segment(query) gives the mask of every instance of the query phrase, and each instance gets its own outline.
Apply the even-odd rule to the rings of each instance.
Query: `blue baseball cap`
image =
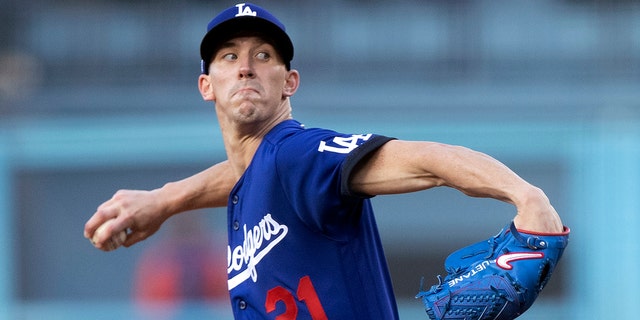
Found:
[[[201,62],[201,72],[208,75],[208,66],[213,55],[220,45],[225,41],[229,40],[236,35],[246,31],[255,32],[265,36],[265,40],[269,41],[275,48],[281,57],[288,69],[290,69],[290,62],[293,57],[294,50],[292,42],[286,32],[285,26],[274,16],[266,10],[256,5],[248,3],[240,3],[223,11],[211,20],[207,27],[207,32],[203,38],[200,46]]]

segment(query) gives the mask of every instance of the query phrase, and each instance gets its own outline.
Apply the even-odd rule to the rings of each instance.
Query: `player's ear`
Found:
[[[213,101],[215,98],[213,91],[213,85],[211,81],[210,76],[206,74],[201,74],[198,79],[198,87],[202,97],[205,101]]]
[[[294,69],[288,71],[287,77],[285,80],[285,85],[283,89],[283,97],[290,97],[294,95],[298,88],[300,83],[300,76],[298,71]]]

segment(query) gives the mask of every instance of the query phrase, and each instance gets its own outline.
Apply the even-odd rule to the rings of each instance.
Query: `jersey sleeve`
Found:
[[[370,134],[342,134],[331,131],[316,129],[307,129],[302,133],[289,139],[282,145],[278,153],[277,170],[284,191],[288,196],[290,203],[300,218],[312,228],[320,229],[325,232],[340,234],[339,229],[332,232],[332,228],[343,228],[345,220],[357,218],[352,215],[359,213],[362,199],[369,197],[352,193],[349,189],[348,179],[353,169],[369,154],[393,138]]]
[[[341,194],[348,196],[363,197],[371,198],[371,195],[358,194],[352,191],[349,185],[349,182],[352,172],[359,163],[373,152],[389,141],[395,139],[385,136],[374,136],[365,143],[348,154],[342,167],[341,178]]]

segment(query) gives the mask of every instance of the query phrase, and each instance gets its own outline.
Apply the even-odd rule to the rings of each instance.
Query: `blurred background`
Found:
[[[638,299],[640,250],[634,233],[640,226],[640,5],[635,1],[558,0],[514,1],[258,1],[285,22],[296,49],[293,67],[301,71],[303,84],[293,100],[294,116],[309,127],[327,127],[350,133],[377,133],[405,139],[432,140],[466,146],[493,155],[532,183],[544,189],[572,232],[571,243],[547,288],[523,319],[633,319]],[[83,236],[84,222],[119,189],[152,189],[197,172],[226,157],[212,105],[202,102],[195,83],[199,72],[199,43],[212,16],[235,3],[228,1],[104,0],[30,1],[0,0],[0,311],[3,319],[231,319],[225,289],[225,209],[203,210],[171,218],[155,236],[131,248],[105,253],[94,249]],[[405,195],[376,197],[374,203],[403,319],[426,319],[421,303],[414,298],[423,275],[427,285],[434,284],[449,251],[493,235],[515,215],[513,207],[493,200],[469,198],[445,188]]]

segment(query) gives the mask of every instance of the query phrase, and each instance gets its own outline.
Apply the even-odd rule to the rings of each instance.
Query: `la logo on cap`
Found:
[[[237,9],[238,7],[238,12],[235,16],[237,17],[242,16],[257,16],[257,12],[252,10],[249,6],[246,6],[245,8],[245,3],[241,3],[236,5]]]

